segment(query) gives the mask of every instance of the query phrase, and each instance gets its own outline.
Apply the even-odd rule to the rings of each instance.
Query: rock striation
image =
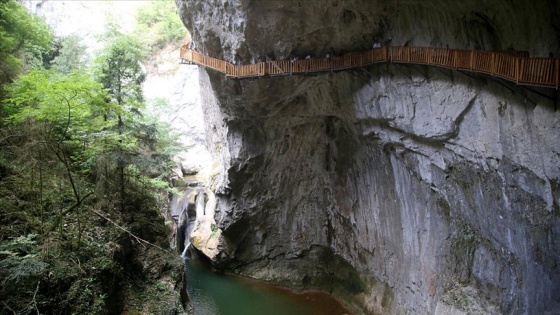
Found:
[[[217,197],[214,218],[225,243],[214,262],[229,271],[298,288],[321,288],[334,293],[358,314],[555,314],[560,308],[560,118],[555,90],[520,87],[489,77],[427,67],[390,64],[330,74],[239,80],[229,80],[210,70],[199,69],[207,144],[214,158],[220,162],[210,184]],[[367,48],[378,42],[383,44],[502,50],[506,49],[527,50],[534,56],[559,56],[560,4],[552,1],[410,1],[327,0],[323,1],[177,1],[179,12],[200,50],[232,62],[264,61],[265,56],[278,59],[310,54],[317,56]]]

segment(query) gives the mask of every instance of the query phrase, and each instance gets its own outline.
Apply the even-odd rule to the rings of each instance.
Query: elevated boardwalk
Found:
[[[363,67],[377,63],[389,63],[418,64],[442,67],[459,70],[483,73],[509,80],[519,85],[531,85],[558,89],[560,82],[560,58],[529,58],[528,53],[515,51],[491,51],[463,50],[442,48],[399,46],[386,46],[365,51],[348,53],[340,56],[290,60],[275,60],[246,65],[235,65],[223,60],[207,56],[187,48],[187,45],[183,45],[180,50],[180,57],[182,61],[199,65],[216,70],[232,78],[241,78],[329,72]]]

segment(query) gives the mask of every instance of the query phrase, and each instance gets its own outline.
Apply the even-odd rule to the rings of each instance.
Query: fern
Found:
[[[35,253],[37,246],[35,239],[36,235],[32,234],[28,234],[28,235],[15,238],[0,245],[0,282],[2,287],[15,286],[39,276],[45,271],[48,265],[42,261],[40,259]]]

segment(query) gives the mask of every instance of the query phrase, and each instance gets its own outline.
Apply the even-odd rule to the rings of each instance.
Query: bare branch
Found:
[[[36,296],[39,289],[40,281],[40,279],[37,284],[37,286],[34,293],[32,302],[33,302],[35,309],[37,313],[37,315],[40,315],[39,309],[38,309],[36,300]]]
[[[170,251],[164,249],[159,246],[149,242],[135,235],[109,218],[108,217],[93,209],[89,209],[93,212],[102,218],[113,224],[115,226],[121,230],[125,232],[135,239],[136,241],[145,247],[144,243],[145,244],[152,246],[161,250],[165,252],[170,253]]]
[[[2,304],[10,311],[15,315],[17,315],[17,313],[4,302],[2,300]]]
[[[90,192],[80,199],[72,206],[66,210],[62,212],[62,214],[58,217],[55,220],[54,224],[52,225],[50,230],[51,232],[55,230],[60,223],[60,219],[63,215],[64,216],[74,210],[82,204],[85,199],[93,194],[93,192]]]

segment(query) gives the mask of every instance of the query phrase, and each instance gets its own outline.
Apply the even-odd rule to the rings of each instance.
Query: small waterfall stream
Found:
[[[189,237],[192,231],[194,226],[196,226],[197,220],[206,214],[204,210],[205,206],[205,199],[203,190],[199,190],[196,199],[196,205],[194,219],[192,215],[189,216],[188,210],[181,212],[181,215],[186,215],[186,218],[183,229],[178,231],[184,231],[184,236],[180,239],[183,239],[184,248],[181,254],[182,259],[188,259],[187,254],[188,249],[191,244]],[[183,222],[181,216],[180,217],[179,222]]]
[[[206,198],[204,189],[198,188],[186,192],[181,196],[172,199],[170,204],[173,216],[177,221],[177,247],[185,261],[185,272],[187,292],[195,315],[245,315],[249,314],[286,315],[332,315],[351,314],[340,303],[324,292],[313,291],[301,293],[297,293],[287,289],[278,287],[262,282],[239,277],[216,274],[202,264],[197,256],[197,251],[189,250],[190,244],[189,237],[199,221],[203,220],[212,215],[212,208],[206,209]]]

